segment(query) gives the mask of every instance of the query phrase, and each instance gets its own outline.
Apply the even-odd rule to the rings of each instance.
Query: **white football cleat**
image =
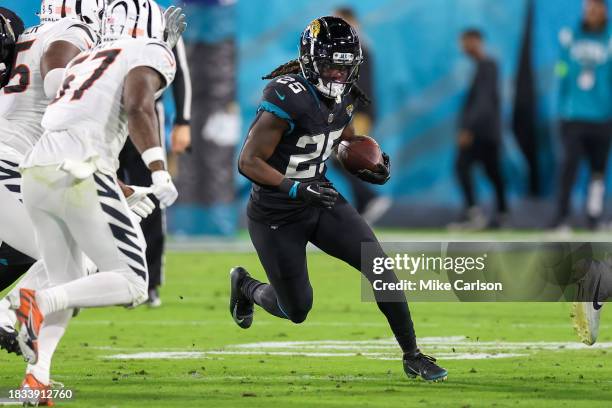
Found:
[[[593,302],[573,302],[571,315],[575,331],[582,342],[587,345],[592,345],[596,342],[599,331],[599,327],[601,308],[603,305],[599,304],[599,308],[595,309]]]
[[[592,260],[585,275],[577,283],[578,287],[576,295],[576,301],[572,306],[571,316],[574,328],[578,336],[583,343],[588,345],[592,345],[596,342],[599,331],[600,316],[603,303],[600,302],[606,298],[600,293],[605,291],[602,287],[602,277],[606,274],[610,273],[610,265],[606,262],[596,260]]]

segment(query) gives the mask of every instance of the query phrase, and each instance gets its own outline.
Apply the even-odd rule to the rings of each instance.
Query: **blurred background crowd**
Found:
[[[337,166],[330,166],[329,177],[371,222],[381,226],[468,229],[493,228],[606,228],[610,221],[608,193],[611,181],[605,176],[612,132],[612,34],[608,22],[606,0],[247,0],[159,0],[162,6],[174,4],[184,7],[189,26],[184,36],[187,63],[190,74],[190,118],[176,114],[171,91],[165,97],[167,138],[180,197],[167,214],[168,231],[176,236],[234,235],[244,223],[244,210],[250,184],[237,174],[236,157],[254,115],[265,83],[260,78],[282,63],[296,57],[299,34],[314,17],[336,13],[357,27],[368,59],[359,82],[374,102],[368,107],[362,107],[354,122],[358,132],[373,135],[392,159],[392,178],[384,187],[372,187],[361,184]],[[38,0],[2,0],[2,5],[16,11],[28,25],[37,25]],[[182,138],[171,137],[175,125],[190,124],[190,147]]]

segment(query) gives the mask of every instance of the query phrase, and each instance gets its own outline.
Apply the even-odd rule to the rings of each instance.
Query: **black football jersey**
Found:
[[[263,111],[269,112],[286,121],[289,126],[267,163],[290,179],[303,182],[324,179],[326,171],[325,162],[340,141],[341,134],[352,118],[355,101],[351,95],[345,95],[339,103],[326,101],[304,77],[298,74],[291,74],[278,77],[270,81],[266,87],[253,124],[257,121]],[[307,206],[299,200],[293,199],[273,188],[253,184],[247,215],[256,220],[276,224],[296,219],[301,213],[308,211]]]

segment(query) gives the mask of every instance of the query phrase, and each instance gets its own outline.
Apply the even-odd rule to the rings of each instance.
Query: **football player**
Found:
[[[9,80],[14,57],[15,45],[17,39],[24,30],[24,25],[21,19],[14,13],[6,8],[0,7],[0,93],[2,92],[2,88]],[[0,266],[0,292],[12,284],[34,263],[34,260],[10,247],[5,243],[0,244],[0,259],[5,260]],[[9,109],[11,100],[6,98],[0,98],[0,116],[3,116],[7,109]]]
[[[76,308],[122,305],[135,306],[147,300],[147,267],[144,255],[144,242],[139,224],[132,219],[129,206],[116,179],[118,155],[129,134],[152,173],[152,191],[163,207],[168,207],[176,200],[178,193],[165,167],[154,108],[155,100],[172,81],[175,73],[174,56],[165,41],[168,37],[163,12],[153,0],[117,0],[107,6],[103,19],[101,43],[72,60],[64,73],[61,88],[46,110],[42,122],[45,132],[21,163],[23,200],[36,232],[38,249],[47,268],[51,287],[40,290],[22,286],[18,296],[10,296],[11,305],[16,311],[21,327],[18,338],[21,351],[29,362],[36,362],[39,357],[39,332],[44,322],[59,312],[64,313]],[[99,272],[85,277],[81,274],[82,251],[98,266]]]
[[[235,267],[230,274],[231,289],[230,312],[235,322],[242,328],[250,328],[253,318],[253,303],[257,304],[272,315],[298,323],[305,321],[313,301],[313,291],[309,281],[306,263],[306,244],[311,242],[325,252],[360,270],[362,242],[374,244],[376,256],[386,256],[372,230],[357,212],[334,188],[325,176],[327,160],[341,140],[355,135],[351,120],[355,104],[365,96],[355,85],[362,60],[359,38],[351,26],[338,17],[322,17],[313,21],[302,33],[299,46],[299,58],[280,67],[268,76],[273,79],[267,86],[239,158],[239,171],[254,183],[247,210],[249,233],[270,283],[263,283],[251,277],[243,267]],[[437,381],[446,379],[447,371],[436,364],[434,359],[421,353],[417,346],[413,324],[405,297],[402,292],[387,293],[375,292],[378,307],[386,317],[403,352],[403,363],[406,374],[411,377],[421,376],[424,380]],[[362,170],[358,177],[370,183],[383,184],[390,178],[389,157],[384,155],[384,162],[376,171]],[[381,275],[365,272],[367,280],[381,279],[385,282],[397,282],[394,270],[387,270]]]
[[[1,256],[7,260],[7,273],[2,275],[2,289],[9,286],[40,257],[35,242],[33,226],[22,203],[19,173],[16,168],[25,154],[42,135],[41,119],[47,105],[58,90],[65,66],[73,57],[97,43],[101,15],[105,4],[104,0],[44,0],[41,5],[39,25],[29,28],[18,38],[12,63],[15,67],[6,78],[7,85],[0,92],[0,106],[6,107],[0,118],[2,126],[2,136],[0,140],[0,196],[2,204],[0,238],[5,241],[0,249]],[[16,314],[8,310],[8,300],[0,300],[0,348],[18,353],[15,328]],[[146,217],[153,209],[154,205],[143,190],[132,186],[122,186],[132,209],[139,217]],[[46,283],[46,274],[41,262],[34,265],[17,286],[43,287]],[[44,357],[37,366],[46,367],[37,373],[43,379],[48,376],[48,366]],[[95,271],[96,267],[89,261],[88,266],[89,271]],[[8,247],[7,243],[17,248],[21,253]],[[50,319],[47,325],[52,325],[54,319]]]
[[[6,107],[0,119],[1,136],[0,141],[0,201],[2,210],[0,214],[0,239],[20,252],[23,257],[32,261],[41,257],[35,243],[34,227],[22,203],[20,174],[18,170],[19,163],[43,133],[40,122],[48,103],[59,87],[63,70],[67,63],[80,52],[93,46],[97,40],[101,12],[104,6],[104,0],[46,0],[41,3],[40,24],[29,28],[19,35],[16,41],[11,68],[4,87],[0,92],[0,105]],[[25,383],[36,383],[35,376],[48,383],[50,357],[68,320],[67,313],[53,315],[40,335],[46,339],[47,347],[40,362],[28,366]],[[14,326],[16,319],[15,313],[9,310],[9,301],[3,298],[0,302],[0,347],[13,352],[18,352]],[[43,262],[36,262],[18,285],[44,287],[48,281]]]

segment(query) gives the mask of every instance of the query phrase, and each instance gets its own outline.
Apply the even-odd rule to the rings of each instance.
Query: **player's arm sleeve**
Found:
[[[264,89],[262,98],[256,112],[265,111],[270,112],[279,118],[286,121],[289,126],[287,133],[291,133],[295,127],[295,118],[293,114],[294,109],[292,109],[292,92],[284,85],[280,84],[273,79]]]
[[[185,125],[189,124],[191,116],[192,90],[190,73],[183,40],[181,37],[173,51],[177,65],[176,74],[172,88],[176,111],[175,125]]]
[[[165,82],[160,90],[156,93],[155,97],[159,98],[165,89],[173,83],[176,71],[176,61],[171,50],[163,43],[155,41],[144,45],[136,44],[134,45],[140,47],[140,53],[134,53],[135,57],[129,61],[128,72],[135,68],[143,66],[151,68],[158,72]]]
[[[44,49],[46,51],[50,45],[57,41],[64,41],[73,45],[81,51],[88,50],[96,44],[98,39],[97,35],[90,27],[85,24],[77,22],[74,23],[55,35],[54,35],[47,39]]]

